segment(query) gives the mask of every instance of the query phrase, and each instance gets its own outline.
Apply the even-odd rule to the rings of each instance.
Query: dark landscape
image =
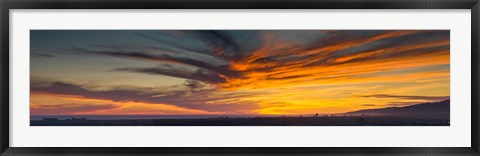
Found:
[[[329,116],[293,117],[258,117],[236,118],[223,117],[199,119],[142,119],[120,120],[91,120],[83,118],[75,118],[68,120],[54,120],[50,119],[40,120],[31,120],[31,126],[449,126],[449,115],[417,115],[415,116]]]
[[[450,126],[449,104],[449,100],[433,103],[425,103],[402,107],[393,107],[377,109],[360,110],[343,114],[325,115],[320,115],[316,114],[310,115],[286,116],[241,117],[235,116],[231,117],[227,116],[194,117],[190,118],[186,117],[178,118],[150,119],[92,119],[80,117],[74,117],[63,119],[53,117],[45,118],[38,120],[31,120],[31,126]]]

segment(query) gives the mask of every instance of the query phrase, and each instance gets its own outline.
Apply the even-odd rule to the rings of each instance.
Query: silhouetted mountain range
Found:
[[[444,101],[437,102],[431,103],[422,103],[409,106],[401,107],[391,107],[375,109],[367,109],[361,110],[345,113],[346,114],[355,115],[359,115],[363,114],[368,115],[397,115],[418,114],[449,114],[450,112],[450,100],[446,100]]]

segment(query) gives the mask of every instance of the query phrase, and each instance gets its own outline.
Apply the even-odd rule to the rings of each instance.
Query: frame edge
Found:
[[[8,154],[24,154],[28,155],[36,153],[39,154],[68,154],[62,152],[74,152],[69,154],[92,154],[111,154],[106,150],[118,150],[121,148],[77,148],[76,150],[73,148],[26,148],[10,147],[9,142],[9,86],[9,46],[9,26],[10,18],[9,9],[19,8],[34,9],[46,8],[57,9],[85,9],[92,5],[104,6],[102,7],[93,7],[93,9],[108,9],[139,8],[152,9],[161,4],[162,1],[148,1],[144,4],[135,4],[131,6],[125,5],[120,5],[106,6],[116,0],[100,0],[100,2],[95,2],[88,0],[58,1],[59,0],[20,0],[18,2],[7,0],[0,0],[1,9],[0,14],[2,26],[0,33],[0,47],[2,50],[0,57],[1,64],[0,71],[1,75],[0,80],[1,91],[0,96],[1,105],[0,110],[0,155]],[[460,0],[458,2],[451,0],[416,0],[404,2],[394,1],[391,4],[382,8],[401,9],[443,9],[447,8],[454,9],[461,9],[467,7],[471,8],[472,44],[471,46],[472,54],[472,134],[471,147],[463,149],[457,148],[416,148],[398,148],[392,151],[403,152],[413,150],[410,154],[415,154],[424,153],[427,149],[429,154],[443,154],[447,153],[464,154],[480,154],[480,138],[479,133],[480,109],[479,105],[480,97],[479,90],[480,86],[478,80],[480,75],[479,71],[480,63],[480,41],[479,43],[480,34],[479,30],[480,22],[479,0]],[[342,8],[341,5],[348,5],[342,9],[375,8],[380,8],[389,2],[380,0],[378,4],[360,4],[357,0],[350,1],[340,0],[340,2],[328,1],[322,3],[331,3],[335,5],[328,5],[322,9]],[[178,149],[165,148],[158,150],[154,150],[146,148],[127,148],[129,152],[112,152],[119,154],[127,154],[134,151],[144,151],[149,152],[166,150],[165,154],[173,154],[171,152],[178,152],[184,150]],[[182,0],[177,2],[173,1],[163,1],[167,6],[161,6],[168,9],[182,7],[178,4],[184,3],[201,4],[199,1]],[[205,1],[209,4],[217,3],[220,5],[214,5],[209,7],[204,4],[193,7],[187,7],[184,9],[215,8],[222,8],[229,5],[235,5],[219,1],[214,2],[210,1]],[[311,9],[320,4],[312,1],[293,5],[292,8],[298,8]],[[350,152],[366,153],[375,154],[375,148],[365,148],[365,150],[354,148],[346,148],[346,154]],[[282,8],[286,5],[289,5],[288,0],[280,0],[282,5],[274,5],[272,6]],[[250,150],[248,149],[232,151],[247,151],[252,152],[271,151],[272,147],[267,150]],[[324,150],[332,152],[342,151],[341,149],[329,148],[321,148]],[[230,9],[244,8],[249,5],[245,5],[234,6]],[[198,149],[192,150],[201,153],[209,149]],[[404,7],[408,4],[411,5],[416,4],[419,6],[413,7]],[[126,3],[133,2],[133,0],[119,0]],[[251,1],[244,1],[248,4],[258,4]],[[258,6],[266,5],[260,3],[261,5],[252,7],[258,9],[262,9]],[[310,4],[315,4],[315,5],[304,7],[300,6]],[[384,151],[392,148],[388,148],[378,151]],[[306,150],[311,152],[317,150]],[[346,4],[350,2],[355,4]],[[224,147],[223,149],[219,151],[225,151]],[[402,4],[397,6],[394,4]],[[242,3],[237,1],[235,3]],[[73,5],[68,3],[75,3]]]
[[[7,35],[9,31],[9,26],[8,28],[9,20],[9,13],[7,4],[2,0],[0,3],[1,8],[0,12],[0,16],[2,19],[1,24],[2,22],[2,28],[0,32],[0,46],[2,50],[0,57],[1,65],[0,72],[2,75],[0,78],[0,88],[1,86],[0,100],[2,103],[0,107],[0,135],[1,133],[0,140],[0,154],[7,150],[10,146],[9,145],[9,99],[9,84],[9,52],[8,41],[9,35]]]
[[[477,119],[472,121],[472,134],[471,139],[472,137],[471,144],[472,148],[477,152],[475,153],[480,153],[480,141],[479,130],[480,113],[479,100],[480,102],[479,89],[480,87],[478,82],[479,80],[479,73],[480,61],[479,48],[480,44],[479,40],[480,36],[479,27],[480,20],[479,1],[472,7],[471,12],[471,24],[472,43],[471,47],[472,53],[472,91],[472,96],[477,96],[472,99],[472,109],[471,111],[472,115],[472,119]]]

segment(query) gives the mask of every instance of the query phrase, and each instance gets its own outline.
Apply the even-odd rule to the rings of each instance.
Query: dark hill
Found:
[[[449,99],[444,101],[431,103],[425,103],[417,104],[409,106],[401,107],[391,107],[375,109],[367,109],[361,110],[345,113],[346,114],[355,115],[359,115],[363,114],[368,115],[396,115],[417,114],[449,114],[450,112],[450,103]]]

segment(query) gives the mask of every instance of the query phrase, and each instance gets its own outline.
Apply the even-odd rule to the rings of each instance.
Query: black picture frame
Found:
[[[210,155],[214,154],[221,155],[297,155],[301,154],[316,155],[420,155],[480,155],[479,120],[480,116],[478,84],[479,72],[479,27],[479,0],[0,0],[2,28],[0,34],[2,51],[0,56],[1,64],[0,71],[2,75],[0,79],[1,91],[0,98],[1,102],[0,113],[0,155],[143,155]],[[471,23],[472,89],[472,100],[471,147],[371,147],[366,148],[358,147],[332,148],[328,147],[308,148],[290,148],[266,147],[258,148],[252,147],[230,148],[198,148],[184,147],[174,148],[170,147],[150,148],[107,148],[99,147],[77,148],[60,148],[10,147],[9,128],[9,95],[10,91],[9,84],[10,77],[9,46],[10,30],[9,15],[10,9],[471,9]]]

